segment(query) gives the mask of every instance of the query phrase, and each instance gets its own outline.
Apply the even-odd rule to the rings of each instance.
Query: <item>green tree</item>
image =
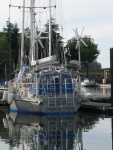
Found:
[[[62,61],[63,49],[63,44],[62,39],[63,39],[61,35],[60,34],[59,32],[58,34],[59,29],[59,25],[55,23],[55,19],[52,18],[51,21],[52,34],[51,39],[52,37],[51,41],[52,39],[52,55],[56,54],[57,55],[57,59],[61,62]],[[45,32],[49,32],[49,21],[47,21],[47,23],[45,25]],[[47,44],[45,46],[47,50],[48,45],[48,41],[46,38],[44,43]],[[46,35],[47,37],[47,34]]]
[[[0,33],[0,59],[1,61],[6,60],[8,60],[9,56],[8,55],[8,42],[6,37],[4,33]]]
[[[5,80],[7,80],[6,71],[6,69],[10,67],[9,64],[9,60],[8,62],[9,58],[8,46],[8,42],[4,33],[1,32],[0,35],[0,72],[1,70],[0,75],[0,79]]]
[[[81,61],[88,61],[88,63],[90,63],[98,58],[98,56],[100,53],[100,51],[98,49],[98,45],[93,42],[95,41],[91,38],[85,37],[83,39],[87,45],[87,47],[85,46],[81,43],[81,49],[80,47],[81,51]]]
[[[102,67],[101,68],[101,63],[98,63],[97,60],[92,61],[94,62],[89,63],[89,68],[94,69],[101,69]]]
[[[87,47],[82,43],[80,41],[80,51],[81,57],[80,55],[81,59],[81,63],[87,68],[87,77],[88,75],[88,64],[92,62],[97,59],[99,54],[100,54],[100,51],[98,49],[98,45],[94,43],[94,40],[92,38],[88,37],[87,38],[86,36],[82,38],[83,40],[87,45]],[[70,52],[72,61],[73,60],[78,60],[78,49],[76,49],[77,40],[76,40],[73,38],[69,40],[68,39],[67,44],[68,45]]]
[[[14,62],[15,68],[17,66],[19,53],[19,37],[20,39],[19,34],[19,27],[18,29],[17,24],[13,24],[9,22],[6,24],[6,29],[4,26],[3,31],[3,32],[7,41],[8,47],[9,56],[8,54],[9,58],[10,64],[12,67]]]
[[[88,61],[88,63],[92,62],[93,60],[97,59],[97,58],[100,53],[100,52],[97,47],[98,45],[93,42],[95,41],[91,38],[85,37],[83,39],[86,44],[87,44],[87,48],[84,44],[83,46],[83,43],[80,43],[80,48],[81,58],[81,62],[86,61]],[[71,56],[71,59],[78,60],[78,49],[76,49],[76,47],[77,41],[75,39],[72,39],[68,40],[67,44],[69,48]]]

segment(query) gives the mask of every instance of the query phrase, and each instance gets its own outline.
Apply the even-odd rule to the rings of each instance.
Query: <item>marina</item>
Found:
[[[16,6],[9,4],[10,8],[15,7],[22,8],[22,18],[21,49],[19,52],[20,57],[18,62],[19,68],[14,70],[13,74],[13,78],[8,81],[7,84],[8,85],[7,89],[3,89],[3,95],[1,99],[1,105],[8,104],[11,112],[22,113],[26,113],[47,115],[70,114],[76,114],[80,108],[87,107],[104,110],[108,108],[109,104],[103,104],[95,102],[92,102],[91,98],[94,100],[99,100],[108,98],[109,100],[109,95],[106,95],[106,98],[102,95],[94,95],[94,93],[82,92],[81,93],[82,87],[99,87],[99,84],[92,80],[91,81],[87,78],[84,78],[84,81],[81,81],[81,71],[83,63],[87,69],[87,76],[88,74],[88,61],[82,62],[81,48],[81,44],[85,45],[84,46],[84,50],[88,48],[87,41],[88,39],[86,35],[83,40],[82,35],[84,30],[84,26],[80,34],[78,33],[78,29],[73,29],[75,36],[72,41],[76,43],[76,48],[78,55],[77,60],[72,59],[71,54],[74,50],[69,49],[69,41],[67,41],[68,45],[65,47],[62,41],[63,37],[61,37],[61,43],[58,47],[57,34],[58,26],[57,29],[54,26],[54,22],[55,18],[52,18],[53,9],[56,10],[56,5],[50,0],[48,1],[47,6],[42,7],[38,7],[38,3],[35,2],[35,0],[31,1],[27,4],[24,0],[22,6]],[[43,9],[47,8],[48,16],[48,22],[43,30],[38,28],[37,22],[38,18],[33,14],[37,15],[36,8]],[[25,13],[27,8],[31,8],[28,13],[29,17],[28,30],[25,35],[25,22],[26,17]],[[96,47],[95,55],[95,59],[100,54],[93,40],[90,39],[90,44],[93,45],[94,51]],[[24,47],[26,46],[27,44],[29,50],[28,55],[24,55],[25,51]],[[25,42],[25,38],[29,40],[29,45]],[[5,66],[5,76],[7,79],[6,70],[6,63]],[[52,38],[55,33],[55,39]],[[66,55],[70,55],[69,59]],[[57,43],[54,45],[53,43]],[[67,67],[70,66],[70,68]]]
[[[1,140],[0,141],[1,147],[5,150],[13,148],[16,150],[26,150],[30,149],[37,150],[45,150],[43,149],[50,150],[57,149],[78,150],[82,150],[84,149],[89,150],[93,150],[97,149],[101,150],[105,150],[107,149],[112,150],[112,143],[113,139],[111,135],[111,132],[113,136],[113,128],[112,111],[110,112],[111,107],[111,103],[106,103],[110,97],[111,92],[111,88],[101,87],[81,87],[81,94],[87,94],[87,101],[82,104],[77,114],[60,114],[49,115],[51,114],[45,115],[29,114],[21,112],[22,113],[11,112],[9,107],[0,107],[0,124],[1,128],[0,133]],[[97,99],[93,99],[100,96],[102,100]],[[103,101],[105,103],[100,103]],[[103,144],[103,139],[105,141]]]
[[[77,93],[74,88],[72,79],[73,71],[70,71],[67,67],[65,54],[67,53],[67,47],[64,48],[63,41],[58,47],[58,44],[52,44],[58,42],[57,39],[53,39],[53,35],[57,36],[57,30],[54,26],[54,20],[52,17],[52,13],[54,9],[55,11],[56,6],[52,0],[48,1],[47,6],[39,7],[41,11],[41,9],[47,8],[48,15],[48,19],[47,28],[45,24],[45,29],[43,29],[43,34],[46,36],[42,36],[42,29],[38,30],[37,21],[37,17],[33,15],[35,14],[37,15],[35,8],[38,8],[38,3],[32,0],[27,4],[23,0],[22,11],[22,23],[21,46],[21,50],[19,55],[21,55],[19,63],[19,68],[18,72],[15,72],[13,79],[8,81],[8,90],[4,91],[2,101],[6,102],[10,107],[10,111],[15,112],[37,114],[47,115],[66,114],[73,114],[77,113],[78,109],[79,109],[84,97],[81,95],[79,87],[80,83],[80,73],[77,76],[78,81],[76,85]],[[25,6],[29,5],[30,10],[28,15],[29,15],[30,20],[28,25],[29,29],[29,36],[26,34],[24,34],[24,26],[25,14],[27,7]],[[77,66],[77,71],[81,68],[80,59],[77,61],[71,59],[68,63],[71,65]],[[26,44],[24,40],[25,38],[29,39],[29,54],[28,58],[24,55],[25,51],[24,46],[25,48]],[[76,39],[83,42],[83,40],[77,35]],[[80,43],[77,42],[77,47],[80,51],[79,47]],[[25,62],[24,59],[30,59]],[[11,8],[16,6],[10,5]],[[78,33],[76,28],[75,34]],[[46,43],[45,48],[43,43]],[[73,61],[78,63],[73,64]],[[43,41],[46,40],[46,42]],[[60,37],[60,32],[59,35]],[[46,53],[44,54],[41,53]],[[78,67],[79,63],[79,68]]]
[[[0,149],[7,150],[113,150],[113,48],[110,48],[110,67],[106,68],[102,68],[102,64],[97,61],[101,51],[98,46],[98,45],[90,35],[84,35],[84,26],[83,26],[80,34],[79,29],[80,25],[74,29],[72,29],[74,37],[67,39],[67,35],[65,27],[63,9],[64,6],[61,1],[43,0],[27,0],[29,1],[21,0],[20,4],[10,1],[9,8],[9,14],[8,21],[6,21],[6,26],[0,34],[0,94]],[[12,23],[12,9],[14,9],[16,15],[16,9],[19,9],[19,20],[21,23],[21,27]],[[74,21],[75,17],[68,12],[69,18]],[[71,23],[68,19],[68,24]],[[75,20],[75,25],[78,25]],[[86,28],[85,31],[89,32]]]

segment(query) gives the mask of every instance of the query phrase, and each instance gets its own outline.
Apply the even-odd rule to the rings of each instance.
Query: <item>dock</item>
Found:
[[[113,115],[113,107],[111,107],[111,95],[107,94],[109,95],[103,95],[99,94],[101,95],[97,95],[87,96],[86,95],[85,100],[81,105],[80,110],[89,112],[102,113],[109,114]]]
[[[79,110],[80,111],[88,112],[93,113],[105,114],[111,116],[113,116],[113,106],[112,108],[110,103],[104,103],[90,102],[84,102],[81,106]]]
[[[107,102],[111,102],[111,94],[94,94],[90,93],[92,94],[88,93],[90,94],[85,95],[85,99],[93,102],[105,102],[103,103]]]
[[[81,105],[80,109],[84,110],[88,111],[86,110],[91,111],[95,111],[96,113],[96,111],[100,112],[104,112],[110,108],[111,110],[111,104],[109,103],[102,103],[87,101],[89,102],[83,102]]]

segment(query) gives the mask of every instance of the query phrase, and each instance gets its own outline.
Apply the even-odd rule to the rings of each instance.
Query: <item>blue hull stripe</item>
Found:
[[[20,113],[29,114],[42,115],[70,115],[78,113],[76,111],[72,111],[58,112],[36,112],[30,111],[20,110],[14,109],[10,109],[10,112],[16,112]]]
[[[44,115],[72,115],[78,113],[74,111],[67,111],[65,112],[45,112]]]
[[[23,110],[11,109],[10,108],[10,112],[14,112],[27,114],[32,114],[39,115],[43,115],[43,113],[41,112],[28,111]]]

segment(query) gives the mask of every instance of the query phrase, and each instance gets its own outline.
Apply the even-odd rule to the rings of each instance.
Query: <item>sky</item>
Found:
[[[82,35],[82,36],[86,35],[89,36],[94,39],[94,43],[97,44],[98,44],[98,49],[100,50],[100,54],[97,59],[98,62],[101,63],[103,69],[104,68],[110,67],[110,48],[113,48],[113,0],[56,0],[58,1],[62,4],[62,9],[64,22],[66,34],[64,36],[66,39],[67,40],[75,36],[73,29],[78,29],[78,32],[80,35],[84,26],[84,31]],[[0,6],[0,28],[1,32],[3,28],[6,24],[7,19],[8,21],[9,15],[9,3],[19,5],[19,3],[23,0],[4,0]],[[20,25],[21,11],[17,8],[12,8],[10,11],[10,18],[13,24],[14,23],[18,23],[20,27]]]

